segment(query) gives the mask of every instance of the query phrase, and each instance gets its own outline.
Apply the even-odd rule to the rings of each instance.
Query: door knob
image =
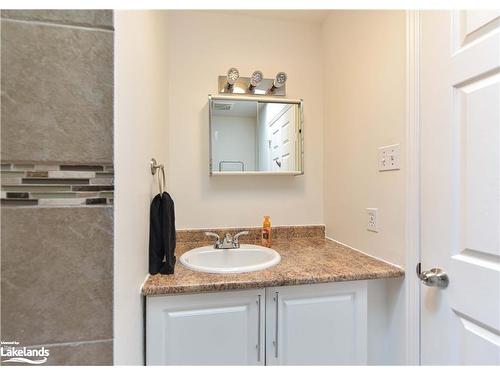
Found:
[[[443,289],[447,287],[449,283],[449,278],[447,274],[443,270],[439,268],[433,268],[429,270],[425,271],[421,271],[421,263],[418,263],[416,271],[417,271],[417,275],[422,282],[427,286],[436,287]]]

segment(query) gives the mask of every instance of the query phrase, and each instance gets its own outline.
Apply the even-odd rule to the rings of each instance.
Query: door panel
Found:
[[[280,156],[281,132],[281,128],[277,122],[273,122],[270,127],[271,139],[271,161],[272,171],[278,171],[281,169],[279,165],[280,161]]]
[[[288,299],[283,297],[281,302],[282,310],[283,327],[280,344],[288,350],[283,351],[284,362],[288,364],[300,364],[302,358],[306,358],[305,351],[310,351],[308,347],[312,342],[318,350],[311,350],[307,355],[310,364],[327,364],[331,362],[323,363],[328,356],[332,362],[348,364],[354,360],[355,350],[355,338],[353,334],[355,322],[354,316],[355,310],[353,292],[339,295],[316,298],[304,298]],[[297,327],[303,327],[308,320],[307,329],[297,329]],[[338,345],[338,337],[342,338],[342,346]],[[345,319],[338,319],[339,315]]]
[[[266,346],[268,365],[333,365],[366,364],[366,282],[348,282],[274,288],[267,290],[267,341]]]
[[[459,117],[457,125],[461,126],[463,140],[460,152],[462,157],[461,164],[462,181],[460,181],[463,189],[461,193],[463,206],[462,215],[464,233],[463,244],[464,249],[476,250],[494,255],[500,255],[499,236],[500,221],[499,217],[500,197],[499,193],[500,169],[500,154],[499,150],[500,142],[500,113],[498,109],[498,104],[500,100],[500,74],[494,74],[458,89],[459,97],[457,108]]]
[[[272,171],[288,171],[296,169],[295,163],[296,139],[297,139],[295,125],[296,123],[294,106],[288,105],[285,109],[276,115],[269,123],[269,130],[271,142],[271,159]],[[291,165],[294,168],[290,169]]]
[[[147,365],[227,365],[264,364],[265,304],[265,297],[264,290],[246,291],[202,294],[192,295],[148,297],[147,310]]]
[[[465,45],[470,43],[486,33],[496,28],[495,22],[497,22],[500,11],[484,10],[462,10],[453,13],[455,28],[456,26],[455,35],[461,39],[458,40],[462,47]]]
[[[422,178],[421,213],[421,244],[422,270],[440,266],[448,273],[450,280],[448,288],[439,289],[422,286],[422,305],[421,360],[423,364],[500,364],[500,115],[500,19],[497,12],[488,13],[476,11],[423,11],[422,15],[421,104],[421,174]]]
[[[484,328],[465,317],[459,317],[461,325],[460,326],[460,340],[462,343],[462,353],[461,364],[468,365],[498,365],[497,357],[498,359],[498,346],[500,345],[498,336],[489,330]]]

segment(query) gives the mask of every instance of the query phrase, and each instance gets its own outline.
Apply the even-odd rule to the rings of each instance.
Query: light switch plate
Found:
[[[378,159],[379,171],[400,170],[400,144],[395,144],[393,145],[386,146],[378,148],[379,152]]]
[[[375,232],[378,232],[378,209],[376,208],[367,208],[367,230]]]

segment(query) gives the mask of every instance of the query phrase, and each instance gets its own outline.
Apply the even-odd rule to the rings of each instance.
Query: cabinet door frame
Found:
[[[251,319],[256,321],[250,324],[256,329],[249,329],[249,348],[255,349],[249,357],[247,365],[265,365],[265,314],[266,308],[265,289],[229,291],[197,294],[148,296],[146,300],[146,365],[171,365],[166,358],[166,335],[164,323],[165,314],[181,311],[213,309],[231,309],[243,307],[248,309]]]
[[[282,344],[283,344],[283,313],[284,301],[296,299],[315,299],[323,297],[341,296],[349,294],[353,296],[354,311],[355,339],[356,344],[354,365],[367,365],[367,281],[352,281],[350,282],[337,282],[318,284],[298,285],[270,288],[266,288],[266,365],[286,365]],[[276,329],[278,329],[278,333],[276,336]],[[278,348],[276,350],[276,340]]]

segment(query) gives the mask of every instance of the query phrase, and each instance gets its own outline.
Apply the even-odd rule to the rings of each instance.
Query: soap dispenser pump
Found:
[[[262,229],[262,246],[269,247],[273,246],[272,245],[272,232],[271,225],[270,216],[264,216],[264,219]]]

